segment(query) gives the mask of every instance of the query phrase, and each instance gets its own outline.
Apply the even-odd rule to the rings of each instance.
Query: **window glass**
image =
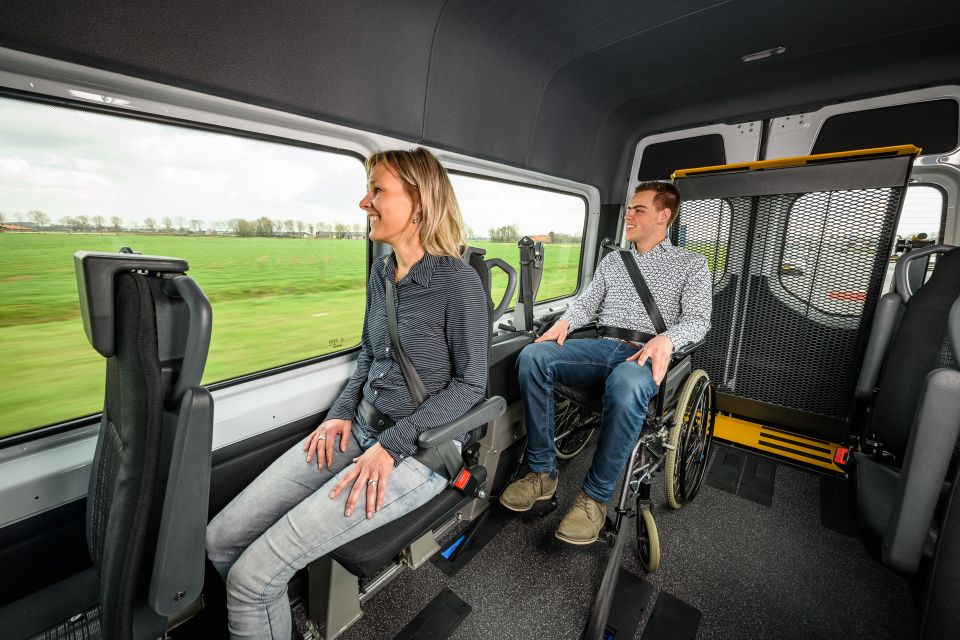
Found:
[[[939,243],[945,218],[945,205],[943,192],[938,188],[928,185],[908,185],[901,213],[882,291],[892,291],[895,262],[901,254],[911,248],[916,248]],[[927,275],[924,280],[928,277],[935,263],[935,255],[929,262]]]
[[[72,255],[79,250],[116,251],[126,245],[141,253],[182,257],[213,304],[214,329],[204,383],[220,381],[348,348],[359,343],[365,299],[365,219],[357,204],[365,192],[365,173],[359,159],[315,149],[74,109],[0,98],[0,259],[0,437],[100,411],[103,400],[104,361],[87,342],[82,329]]]
[[[486,249],[486,258],[499,257],[513,266],[519,274],[519,249],[516,242],[524,235],[544,244],[544,267],[536,301],[542,301],[567,296],[576,292],[579,279],[582,239],[586,218],[586,203],[582,198],[569,194],[451,173],[451,178],[467,227],[469,245]],[[507,280],[500,269],[493,269],[492,289],[495,302],[500,300],[506,287]]]

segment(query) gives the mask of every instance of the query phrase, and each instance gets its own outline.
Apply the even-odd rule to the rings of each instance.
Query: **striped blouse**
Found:
[[[395,420],[396,424],[380,433],[377,440],[398,461],[417,452],[416,440],[420,433],[458,418],[484,398],[487,384],[488,337],[490,328],[487,295],[475,270],[458,258],[427,254],[397,283],[396,296],[399,337],[401,346],[416,369],[428,393],[428,398],[418,408],[410,394],[390,341],[386,315],[385,278],[395,279],[396,261],[394,256],[376,260],[372,266],[367,288],[367,303],[360,351],[355,371],[326,417],[353,420],[362,396],[381,412]]]

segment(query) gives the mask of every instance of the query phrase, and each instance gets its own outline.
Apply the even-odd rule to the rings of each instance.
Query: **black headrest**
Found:
[[[86,336],[96,351],[108,358],[115,354],[115,303],[114,284],[116,274],[126,271],[141,271],[151,273],[185,273],[189,267],[185,260],[167,257],[122,253],[79,251],[74,256],[81,312]]]

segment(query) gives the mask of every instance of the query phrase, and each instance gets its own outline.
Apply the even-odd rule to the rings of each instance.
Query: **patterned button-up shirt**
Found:
[[[396,297],[399,340],[402,348],[415,367],[428,393],[428,398],[418,407],[409,392],[398,360],[391,345],[386,315],[385,278],[395,279],[396,261],[394,256],[378,260],[372,266],[367,288],[367,304],[360,351],[355,371],[326,417],[353,420],[361,396],[397,423],[376,436],[380,443],[398,461],[417,452],[416,440],[420,433],[459,418],[485,397],[488,372],[487,362],[490,325],[488,318],[488,297],[475,270],[458,258],[427,254],[396,285]]]
[[[648,286],[667,327],[665,334],[672,340],[675,350],[704,338],[711,325],[712,301],[712,280],[704,256],[672,245],[670,239],[666,239],[642,255],[633,248],[630,253],[637,264]],[[569,321],[571,331],[588,323],[599,313],[599,324],[635,330],[651,334],[657,334],[618,251],[613,251],[602,259],[592,281],[585,291],[560,318]]]

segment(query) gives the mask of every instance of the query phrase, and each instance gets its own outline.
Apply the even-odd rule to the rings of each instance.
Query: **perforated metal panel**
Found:
[[[723,395],[787,409],[785,424],[823,433],[835,430],[848,414],[866,340],[885,271],[903,187],[880,188],[693,200],[684,202],[679,216],[681,244],[705,255],[714,277],[713,327],[704,346],[695,355],[695,365],[707,370]]]

